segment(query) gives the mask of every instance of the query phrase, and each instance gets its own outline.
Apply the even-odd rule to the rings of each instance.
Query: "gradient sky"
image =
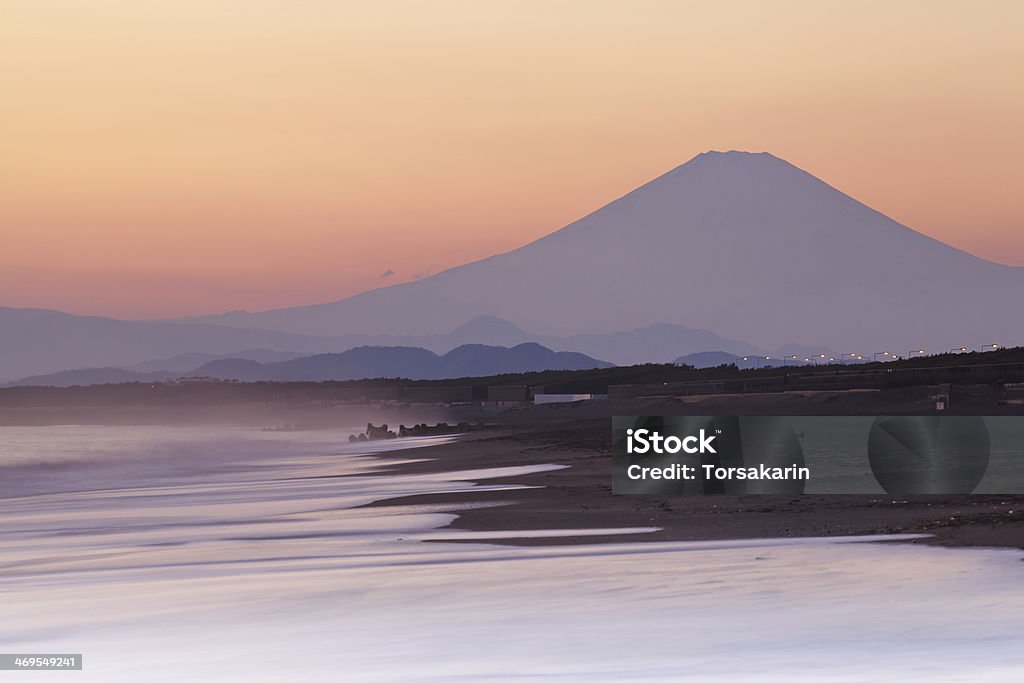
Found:
[[[3,73],[0,87],[0,304],[129,317],[154,317],[269,308],[331,300],[513,248],[552,231],[707,149],[771,151],[909,226],[988,259],[1024,266],[1024,199],[1020,187],[1024,154],[1024,2],[623,2],[579,1],[354,2],[227,0],[0,0]]]

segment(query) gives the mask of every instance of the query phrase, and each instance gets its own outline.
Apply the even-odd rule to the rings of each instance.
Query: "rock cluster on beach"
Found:
[[[483,428],[482,424],[475,425],[468,422],[461,422],[455,425],[450,425],[445,422],[440,422],[435,425],[430,425],[423,423],[408,427],[400,425],[397,433],[389,428],[387,423],[378,426],[368,423],[365,432],[349,436],[349,442],[354,442],[391,439],[403,437],[449,435],[478,430]]]

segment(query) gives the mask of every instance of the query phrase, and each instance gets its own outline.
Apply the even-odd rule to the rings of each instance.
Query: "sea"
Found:
[[[1009,549],[950,549],[866,537],[636,543],[652,527],[485,533],[447,527],[468,506],[436,504],[365,507],[372,501],[477,490],[480,505],[506,505],[509,486],[490,483],[516,473],[560,467],[557,462],[528,468],[489,468],[482,455],[479,469],[431,474],[395,474],[378,454],[401,446],[403,460],[418,460],[418,450],[451,437],[349,444],[350,429],[274,433],[240,427],[0,426],[0,653],[73,653],[82,655],[82,671],[0,672],[0,680],[113,681],[555,681],[564,682],[625,681],[1022,681],[1024,673],[1024,551]],[[600,534],[614,540],[597,544],[518,546],[494,543],[516,537]]]

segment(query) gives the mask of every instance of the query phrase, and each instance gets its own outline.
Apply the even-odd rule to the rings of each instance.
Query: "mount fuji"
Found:
[[[485,314],[541,334],[564,335],[617,331],[664,323],[704,329],[766,348],[794,342],[870,352],[879,348],[943,347],[1024,342],[1024,318],[1017,313],[1024,290],[1024,269],[989,262],[907,228],[770,153],[706,152],[573,223],[519,249],[453,268],[419,281],[373,290],[337,302],[256,313],[238,312],[190,320],[308,335],[379,334],[436,334]]]

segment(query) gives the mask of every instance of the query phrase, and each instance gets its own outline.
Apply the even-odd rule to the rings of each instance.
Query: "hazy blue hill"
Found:
[[[189,374],[245,381],[270,380],[281,381],[322,380],[341,380],[382,377],[401,377],[411,379],[436,379],[456,377],[482,376],[551,370],[574,370],[613,367],[609,364],[578,353],[556,352],[534,343],[524,343],[511,348],[477,344],[463,345],[442,356],[418,347],[359,347],[340,353],[314,355],[282,362],[262,364],[251,361],[234,359],[213,361],[198,368]]]
[[[139,372],[112,367],[103,368],[87,368],[63,371],[46,375],[29,376],[10,383],[11,386],[46,386],[63,387],[134,382],[148,382],[163,381],[175,377],[175,373],[162,371],[152,372]]]
[[[659,323],[627,331],[599,334],[581,334],[559,339],[555,348],[571,349],[596,357],[607,359],[619,365],[629,365],[650,362],[671,362],[681,354],[711,351],[722,351],[741,356],[759,352],[752,345],[745,342],[722,337],[708,330],[691,328],[675,324]]]
[[[538,337],[501,318],[491,315],[480,315],[455,328],[452,332],[447,335],[449,342],[456,342],[456,345],[471,343],[511,347],[527,341],[536,341]]]
[[[124,367],[124,369],[142,372],[151,372],[164,371],[176,373],[187,372],[209,362],[229,358],[250,360],[262,363],[284,361],[304,356],[310,354],[294,351],[283,351],[268,349],[251,349],[227,354],[220,354],[201,352],[193,352],[181,354],[169,358],[155,359]]]
[[[597,360],[584,354],[573,352],[557,352],[536,343],[528,342],[509,348],[477,344],[471,344],[460,346],[441,357],[439,377],[482,376],[498,374],[530,372],[549,370],[574,370],[613,367],[611,363]]]
[[[308,354],[339,349],[337,340],[265,330],[245,329],[212,324],[122,320],[93,316],[80,316],[49,310],[0,307],[0,381],[72,369],[122,367],[191,352],[200,352],[221,355],[238,353],[248,349],[265,349],[298,352]]]
[[[398,377],[421,378],[433,377],[431,370],[437,366],[438,356],[428,350],[416,347],[379,347],[363,346],[340,353],[320,354],[278,363],[265,364],[275,380],[334,380],[379,377]]]
[[[226,358],[208,362],[189,372],[182,373],[186,376],[201,377],[211,377],[221,379],[233,379],[241,381],[260,381],[273,379],[268,372],[268,366],[257,361],[239,358]]]

